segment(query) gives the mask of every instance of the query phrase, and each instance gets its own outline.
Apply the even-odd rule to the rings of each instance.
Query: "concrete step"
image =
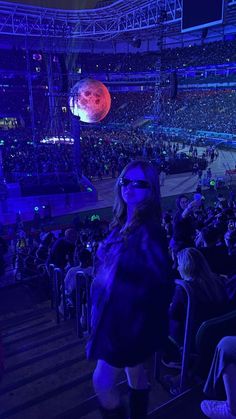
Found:
[[[19,317],[14,314],[7,319],[8,325],[4,324],[3,339],[6,355],[6,371],[0,386],[0,418],[19,419],[98,419],[99,415],[97,402],[92,385],[92,375],[96,362],[87,362],[85,351],[87,338],[77,339],[74,321],[61,322],[58,326],[55,321],[55,314],[48,306],[43,306],[37,306],[36,310],[28,310],[22,313]],[[170,398],[169,394],[150,376],[152,384],[152,390],[150,396],[150,408],[154,407]],[[125,374],[121,373],[119,389],[127,401],[128,389]],[[153,362],[150,361],[148,368],[153,376]],[[3,322],[2,316],[0,322]]]
[[[41,345],[41,344],[54,336],[61,335],[65,333],[72,333],[74,336],[75,330],[74,324],[69,324],[65,327],[56,325],[54,321],[50,321],[50,322],[43,325],[43,327],[35,325],[34,329],[29,332],[24,332],[18,336],[12,335],[9,337],[3,339],[3,342],[5,350],[6,356],[10,355],[15,352],[22,351],[27,348],[29,348],[37,344]]]
[[[64,412],[54,418],[55,419],[75,419],[79,418],[84,419],[100,419],[101,417],[98,407],[98,403],[96,397],[92,396],[91,398],[84,401],[84,403],[79,405]],[[149,406],[148,410],[150,415],[153,410],[164,404],[169,401],[171,397],[170,394],[163,390],[162,386],[153,379],[151,381],[151,388],[149,400]],[[129,395],[128,386],[125,375],[122,373],[122,379],[118,385],[118,389],[121,396],[121,402],[125,405],[128,413],[129,407]]]
[[[11,329],[13,330],[17,328],[18,327],[22,327],[29,324],[30,320],[34,320],[44,316],[46,314],[51,314],[53,317],[53,313],[54,313],[50,307],[50,302],[48,301],[41,305],[37,305],[34,309],[30,309],[24,310],[19,313],[20,312],[15,312],[13,311],[11,312],[0,316],[0,328],[2,336],[4,336],[5,332],[7,334]]]
[[[0,395],[0,413],[3,413],[1,409],[4,409],[4,413],[9,415],[18,410],[23,410],[32,406],[37,405],[41,415],[42,413],[41,405],[44,401],[53,400],[57,397],[61,404],[64,399],[65,406],[68,410],[68,403],[67,398],[64,397],[64,393],[70,394],[71,389],[75,386],[79,388],[82,383],[87,388],[82,391],[78,391],[77,397],[74,398],[77,404],[79,400],[83,401],[85,396],[89,395],[88,390],[92,394],[91,376],[93,368],[93,366],[88,363],[87,360],[83,360],[65,366],[49,372],[39,378],[32,381],[24,385],[22,385],[9,392]],[[46,408],[48,412],[48,406]]]
[[[46,337],[40,340],[41,339],[32,339],[32,341],[24,344],[19,344],[12,347],[5,351],[5,354],[7,359],[12,357],[15,356],[19,355],[19,357],[23,355],[24,357],[23,353],[28,352],[30,357],[33,354],[38,354],[36,353],[42,352],[52,345],[58,344],[59,340],[62,343],[67,342],[68,340],[73,338],[73,331],[71,330],[59,330],[57,329],[55,334]]]
[[[91,373],[85,377],[72,381],[67,382],[65,385],[52,391],[35,398],[31,398],[28,403],[22,404],[9,409],[1,415],[1,419],[9,418],[14,419],[53,419],[59,415],[63,418],[68,418],[67,414],[68,410],[75,409],[76,413],[76,418],[82,417],[80,413],[81,405],[87,410],[91,408],[90,402],[92,397],[94,396],[92,387],[91,386]],[[86,399],[88,403],[84,403]]]
[[[40,318],[40,320],[30,327],[24,328],[8,335],[9,336],[4,336],[3,343],[4,341],[4,347],[7,348],[20,343],[24,343],[25,341],[33,339],[38,336],[39,337],[43,337],[44,334],[49,335],[51,331],[53,333],[57,326],[56,326],[54,321],[50,319],[45,319],[41,320]]]
[[[21,352],[21,350],[17,353],[15,353],[10,356],[6,358],[6,367],[7,371],[22,367],[25,364],[29,363],[33,363],[42,359],[46,358],[49,354],[52,356],[57,353],[68,349],[77,346],[80,348],[81,344],[77,337],[70,333],[72,332],[67,333],[63,332],[63,336],[59,336],[58,339],[53,338],[48,341],[43,345],[37,346],[30,349],[31,350]]]
[[[32,323],[20,326],[19,325],[14,329],[9,330],[2,333],[2,337],[5,343],[9,341],[13,338],[24,336],[24,333],[28,334],[34,330],[36,327],[38,331],[41,326],[43,330],[43,328],[47,325],[49,325],[49,323],[52,323],[52,320],[40,315],[40,317],[36,319],[32,320]]]
[[[73,365],[77,364],[86,359],[85,354],[83,353],[78,354],[75,347],[74,351],[75,355],[71,349],[69,353],[70,357],[68,360],[68,353],[60,353],[53,357],[54,365],[51,358],[39,362],[32,366],[31,364],[5,374],[3,383],[0,389],[0,395],[16,389],[19,387],[33,382],[44,377],[49,374],[56,374],[60,370],[65,369]]]

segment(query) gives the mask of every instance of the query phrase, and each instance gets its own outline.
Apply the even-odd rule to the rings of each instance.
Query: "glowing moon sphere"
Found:
[[[70,93],[69,104],[70,109],[73,114],[80,117],[81,121],[89,123],[93,123],[101,121],[108,113],[110,109],[111,105],[111,99],[109,91],[106,87],[102,82],[91,79],[83,79],[75,84],[72,88]]]

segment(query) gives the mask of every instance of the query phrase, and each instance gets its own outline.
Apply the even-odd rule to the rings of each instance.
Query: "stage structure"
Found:
[[[163,44],[164,32],[164,23],[167,17],[167,13],[165,7],[165,1],[162,1],[162,5],[160,4],[160,10],[158,18],[157,27],[157,38],[158,54],[155,69],[155,76],[154,99],[154,105],[153,109],[154,117],[154,125],[158,126],[160,124],[162,108],[162,96],[164,87],[163,84],[162,61]]]

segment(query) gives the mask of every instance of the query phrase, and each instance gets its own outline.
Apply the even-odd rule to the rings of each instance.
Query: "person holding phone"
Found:
[[[96,274],[91,288],[92,310],[92,332],[87,347],[87,353],[88,359],[95,359],[97,363],[93,377],[93,385],[99,401],[100,410],[103,418],[116,418],[122,419],[127,417],[124,409],[121,405],[116,383],[121,371],[125,370],[128,381],[130,396],[130,419],[142,419],[146,417],[148,404],[149,384],[144,364],[148,357],[156,351],[161,350],[166,340],[168,320],[169,288],[167,277],[168,267],[168,254],[164,233],[161,228],[160,199],[158,173],[153,165],[144,161],[132,161],[123,170],[116,183],[115,190],[114,215],[109,236],[99,245],[96,256],[95,266]]]
[[[177,198],[176,202],[177,210],[174,216],[173,221],[173,236],[170,244],[174,246],[174,243],[182,243],[182,247],[194,246],[195,230],[195,225],[196,221],[193,214],[194,210],[199,209],[201,205],[201,199],[194,199],[190,202],[188,198],[184,193]],[[200,194],[194,194],[199,198]]]

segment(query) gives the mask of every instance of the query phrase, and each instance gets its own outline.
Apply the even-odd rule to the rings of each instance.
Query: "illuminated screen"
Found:
[[[193,30],[207,27],[222,23],[223,19],[223,4],[224,0],[182,0],[183,9],[182,12],[182,32],[192,31]]]

